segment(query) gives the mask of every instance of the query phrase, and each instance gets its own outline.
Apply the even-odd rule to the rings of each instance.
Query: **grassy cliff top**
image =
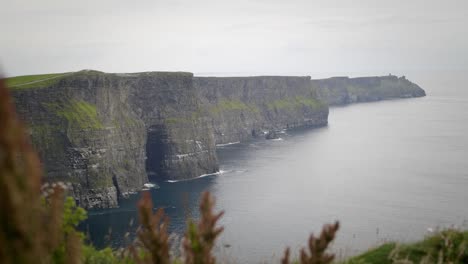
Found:
[[[72,74],[70,73],[54,73],[50,74],[29,75],[6,78],[6,85],[12,89],[24,89],[42,87],[46,87],[51,85],[63,77]]]
[[[119,77],[142,77],[147,76],[161,77],[182,76],[191,77],[194,75],[189,72],[147,72],[125,73],[108,73],[92,70],[82,70],[77,72],[56,73],[33,75],[28,75],[5,78],[7,86],[11,89],[17,90],[26,89],[37,88],[41,88],[48,87],[54,84],[58,81],[65,77],[72,76],[80,76],[87,75],[91,76],[102,75],[111,75]]]

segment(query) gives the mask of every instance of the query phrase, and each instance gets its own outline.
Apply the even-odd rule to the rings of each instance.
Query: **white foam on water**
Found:
[[[169,183],[173,183],[186,181],[190,181],[202,178],[209,176],[214,176],[223,174],[229,171],[221,170],[220,170],[216,172],[215,173],[203,174],[197,177],[189,179],[175,180],[166,180],[165,182]]]
[[[143,186],[142,190],[149,190],[154,188],[158,188],[158,185],[153,183],[146,183],[144,184],[143,185]]]
[[[223,144],[217,144],[216,147],[222,147],[232,145],[241,143],[239,142],[241,141],[237,141],[235,142],[231,142]]]
[[[166,180],[166,182],[171,183],[179,182],[181,180]]]

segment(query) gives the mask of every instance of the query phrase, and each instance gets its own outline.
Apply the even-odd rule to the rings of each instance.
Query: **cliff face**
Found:
[[[144,183],[148,182],[148,175],[162,179],[183,179],[218,171],[214,142],[208,124],[200,114],[200,103],[193,88],[191,73],[148,73],[116,75],[90,71],[84,71],[61,78],[47,87],[22,89],[14,91],[18,111],[30,126],[32,140],[40,155],[49,181],[64,181],[73,183],[73,194],[80,205],[89,208],[117,207],[119,197],[124,197],[130,193],[140,190]]]
[[[329,103],[329,105],[343,105],[352,103],[376,101],[388,99],[401,98],[420,97],[425,96],[425,91],[415,84],[411,82],[404,77],[401,77],[391,76],[375,77],[363,77],[357,78],[339,77],[335,77],[327,79],[317,80],[312,80],[312,85],[317,91],[319,98]]]
[[[263,136],[267,131],[271,131],[302,126],[322,126],[327,124],[328,108],[325,103],[318,100],[315,91],[310,84],[310,77],[290,77],[263,76],[259,77],[194,77],[194,84],[205,107],[206,114],[210,120],[214,129],[214,134],[217,144],[223,144],[233,142],[243,141],[253,136]]]
[[[394,77],[346,78],[333,78],[322,80],[312,80],[308,77],[234,77],[230,78],[194,77],[192,73],[174,72],[156,72],[125,74],[110,74],[93,71],[81,71],[23,84],[12,88],[19,114],[30,125],[32,141],[39,153],[45,169],[47,180],[71,182],[73,187],[72,193],[80,205],[87,208],[106,208],[118,206],[118,199],[138,190],[149,180],[176,180],[187,179],[219,171],[215,148],[216,144],[244,141],[255,136],[270,137],[278,130],[303,126],[322,126],[327,124],[328,112],[327,102],[332,105],[401,97],[424,96],[424,91],[406,79]]]
[[[125,91],[104,75],[90,72],[85,74],[79,73],[69,77],[59,80],[51,86],[39,89],[26,89],[14,92],[18,111],[30,126],[31,130],[32,141],[39,153],[44,165],[47,179],[51,181],[64,181],[72,183],[74,195],[81,205],[89,208],[100,207],[113,207],[117,206],[118,191],[125,193],[137,190],[147,179],[141,165],[144,164],[144,153],[142,149],[144,142],[144,123],[138,120],[132,111],[128,111],[124,98],[120,98]],[[134,177],[123,177],[130,174]],[[119,125],[128,123],[128,126]]]
[[[212,129],[206,116],[204,116],[202,103],[193,85],[193,75],[189,73],[145,73],[137,75],[132,83],[133,90],[129,97],[129,106],[142,120],[146,128],[146,145],[142,150],[147,154],[146,169],[151,179],[159,180],[176,180],[193,178],[205,174],[218,172],[218,167]]]

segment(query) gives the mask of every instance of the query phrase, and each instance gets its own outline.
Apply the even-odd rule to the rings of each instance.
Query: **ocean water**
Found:
[[[280,140],[260,140],[218,147],[222,173],[194,180],[174,183],[160,183],[160,189],[151,190],[156,207],[164,207],[171,220],[171,232],[182,236],[187,217],[197,217],[198,201],[201,192],[209,191],[217,198],[217,208],[226,211],[221,223],[226,228],[219,241],[217,251],[219,258],[244,263],[270,262],[278,259],[287,245],[295,252],[305,245],[310,232],[318,233],[323,224],[339,220],[341,225],[333,250],[340,256],[350,256],[386,241],[413,241],[423,238],[430,228],[457,226],[468,229],[468,94],[466,85],[468,79],[461,74],[416,74],[408,77],[426,90],[428,96],[423,98],[384,101],[331,108],[328,127],[285,131]],[[92,242],[99,245],[125,246],[129,239],[124,237],[126,232],[134,233],[137,215],[135,205],[139,195],[135,195],[117,209],[94,211],[81,227],[89,232]]]

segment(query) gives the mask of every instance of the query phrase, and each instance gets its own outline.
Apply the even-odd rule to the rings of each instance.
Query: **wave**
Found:
[[[174,183],[188,181],[196,180],[202,178],[210,176],[214,176],[223,174],[229,171],[221,170],[220,170],[214,173],[204,174],[203,174],[197,177],[189,179],[173,180],[167,180],[164,182],[170,183]]]
[[[236,144],[240,144],[240,141],[235,141],[237,142],[231,142],[223,144],[216,144],[216,147],[222,147]]]
[[[143,185],[142,191],[143,190],[147,190],[159,188],[160,187],[156,184],[152,183],[146,183],[144,184]]]

